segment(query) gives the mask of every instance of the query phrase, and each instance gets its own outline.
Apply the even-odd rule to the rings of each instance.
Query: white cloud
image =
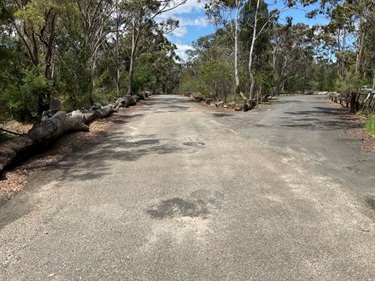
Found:
[[[188,57],[186,53],[184,53],[188,50],[194,50],[194,49],[191,45],[181,44],[176,44],[177,48],[176,53],[183,61],[186,61]]]
[[[170,11],[163,13],[156,18],[156,22],[160,22],[169,18],[172,18],[179,21],[179,28],[168,34],[167,36],[170,41],[176,43],[185,44],[192,41],[196,39],[196,37],[200,37],[202,30],[210,25],[204,16],[205,10],[202,2],[198,4],[198,0],[187,0],[186,3]],[[182,0],[176,0],[177,2]]]
[[[207,27],[208,26],[208,22],[203,18],[199,18],[195,19],[178,19],[180,23],[179,26],[180,27],[176,29],[170,34],[180,38],[184,37],[188,32],[189,32],[188,27],[193,26],[203,27]]]
[[[183,26],[178,28],[172,32],[170,33],[173,35],[180,38],[185,36],[187,34],[188,30],[186,27]]]
[[[204,17],[200,16],[194,19],[190,17],[197,17],[197,14],[201,15],[204,11],[203,4],[196,1],[198,0],[188,0],[186,3],[174,9],[167,12],[163,13],[157,17],[157,21],[161,21],[170,18],[176,19],[180,21],[180,26],[208,26],[208,21]]]
[[[180,26],[196,26],[205,27],[209,25],[208,19],[207,21],[206,18],[202,17],[199,18],[194,19],[186,18],[176,18],[179,20],[180,24]]]
[[[201,12],[204,10],[203,5],[203,3],[198,3],[198,1],[196,0],[187,0],[187,2],[176,8],[172,10],[162,14],[163,17],[173,17],[174,15],[189,14],[197,12]]]

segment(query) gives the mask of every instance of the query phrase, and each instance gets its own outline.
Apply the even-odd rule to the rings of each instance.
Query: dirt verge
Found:
[[[37,148],[32,152],[28,152],[18,157],[16,161],[1,174],[0,183],[0,202],[9,199],[16,193],[24,189],[31,175],[41,169],[55,165],[74,151],[78,149],[91,140],[95,139],[101,135],[114,129],[116,125],[128,122],[128,117],[130,112],[134,111],[134,108],[120,110],[119,112],[113,114],[109,117],[104,119],[96,120],[90,124],[90,132],[82,132],[80,131],[66,134],[54,142]],[[13,122],[17,127],[20,127],[14,131],[26,133],[30,129],[32,125],[28,124],[24,125],[17,125],[19,123]]]

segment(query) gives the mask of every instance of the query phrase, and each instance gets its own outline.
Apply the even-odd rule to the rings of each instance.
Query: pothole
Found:
[[[216,117],[229,117],[233,116],[233,114],[221,113],[214,113],[213,116]]]
[[[198,201],[185,200],[181,198],[173,198],[166,200],[162,201],[159,205],[155,205],[150,208],[147,212],[151,217],[158,219],[174,218],[189,217],[206,217],[209,213],[203,201],[197,200]]]
[[[205,219],[210,215],[217,209],[220,209],[224,197],[222,193],[216,191],[204,190],[198,190],[191,193],[190,197],[188,199],[184,199],[176,197],[171,199],[163,200],[158,204],[152,206],[146,211],[150,216],[155,219],[189,218],[197,218],[197,217]]]
[[[366,199],[367,204],[369,205],[372,210],[375,210],[375,197],[370,197]]]
[[[189,142],[184,142],[183,145],[188,146],[203,146],[206,144],[202,142],[195,142],[191,141]]]
[[[135,144],[140,145],[149,145],[156,144],[160,142],[160,140],[156,139],[143,139],[145,140],[140,140],[135,142]]]

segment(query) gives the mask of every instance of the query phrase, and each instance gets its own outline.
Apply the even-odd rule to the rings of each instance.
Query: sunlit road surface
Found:
[[[375,242],[374,211],[371,207],[375,187],[373,175],[374,167],[374,155],[359,150],[359,145],[345,131],[345,121],[339,124],[330,123],[338,120],[340,111],[319,97],[286,97],[262,112],[214,113],[186,98],[174,96],[156,96],[133,112],[115,131],[103,136],[71,155],[54,167],[39,172],[26,190],[0,206],[0,280],[375,280]]]

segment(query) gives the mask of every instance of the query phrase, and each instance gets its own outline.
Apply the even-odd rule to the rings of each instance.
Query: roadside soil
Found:
[[[0,202],[9,199],[16,193],[24,189],[30,177],[39,170],[55,165],[74,151],[81,148],[85,145],[89,145],[90,141],[106,133],[110,133],[118,124],[129,122],[128,117],[129,113],[135,109],[135,107],[123,109],[104,119],[96,120],[91,123],[89,132],[77,132],[67,133],[54,142],[39,148],[32,152],[27,152],[22,155],[0,175]],[[32,124],[22,124],[18,122],[12,121],[6,124],[5,128],[14,132],[21,133],[26,133],[32,126]]]
[[[47,146],[40,148],[35,153],[27,153],[21,157],[0,175],[0,202],[11,198],[13,194],[24,189],[30,177],[37,171],[57,164],[75,150],[79,149],[85,145],[89,145],[90,141],[99,137],[116,129],[116,125],[122,123],[129,122],[128,115],[137,107],[133,107],[129,109],[123,109],[107,118],[93,121],[90,125],[90,132],[75,132],[67,134]],[[363,141],[362,148],[365,151],[375,153],[375,137],[366,133],[364,129],[347,129],[347,133],[356,135],[357,138]],[[23,124],[13,121],[7,123],[5,127],[10,130],[19,133],[24,133],[31,129],[32,124]],[[358,116],[348,113],[345,118],[349,122],[354,122],[362,125],[364,121],[364,116]],[[235,111],[221,108],[213,108],[203,103],[201,104],[211,111],[222,112],[231,112],[235,113]],[[262,105],[258,109],[254,109],[253,112],[257,110],[265,110],[272,106],[272,102]]]

